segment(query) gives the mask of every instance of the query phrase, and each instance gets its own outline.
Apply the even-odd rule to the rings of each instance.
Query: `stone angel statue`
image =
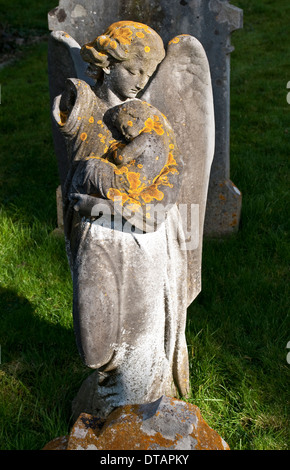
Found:
[[[75,417],[83,411],[105,417],[117,406],[155,401],[161,396],[187,396],[189,389],[188,354],[185,335],[187,309],[201,289],[200,276],[203,225],[210,169],[214,151],[214,119],[211,81],[208,62],[202,45],[192,36],[180,35],[170,40],[166,51],[159,35],[149,26],[134,21],[121,21],[111,25],[104,33],[81,47],[74,39],[64,32],[52,32],[50,40],[50,67],[53,125],[62,189],[65,237],[73,282],[73,319],[78,349],[85,364],[96,371],[85,380],[73,404]]]

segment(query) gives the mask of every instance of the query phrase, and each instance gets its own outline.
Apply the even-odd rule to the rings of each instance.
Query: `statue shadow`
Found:
[[[14,412],[16,417],[18,411],[17,406],[23,407],[27,414],[33,412],[35,423],[41,421],[44,428],[40,435],[46,432],[55,426],[57,430],[61,423],[69,427],[71,423],[71,407],[72,401],[84,378],[88,372],[82,364],[78,354],[73,330],[39,317],[33,304],[13,290],[0,288],[0,319],[1,323],[0,338],[1,353],[0,362],[0,376],[2,393],[7,394],[9,402],[14,399],[15,393],[22,394],[20,404],[16,398]],[[21,416],[24,433],[27,424],[24,412]],[[14,392],[19,388],[20,392]]]

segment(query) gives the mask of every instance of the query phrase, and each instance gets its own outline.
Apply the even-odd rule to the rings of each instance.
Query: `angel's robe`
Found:
[[[102,102],[85,82],[78,80],[68,80],[67,84],[74,96],[72,109],[68,116],[59,110],[60,96],[55,99],[53,115],[66,139],[70,161],[70,167],[63,190],[65,234],[73,281],[73,315],[76,338],[80,354],[86,365],[97,370],[84,383],[75,402],[76,411],[95,413],[99,416],[107,416],[113,408],[126,404],[143,403],[153,401],[164,395],[174,396],[187,394],[189,385],[188,368],[188,356],[185,335],[187,300],[187,255],[184,249],[184,236],[181,218],[175,202],[182,165],[169,127],[167,131],[170,148],[168,159],[159,170],[160,178],[154,192],[148,193],[149,184],[132,189],[128,172],[133,167],[124,167],[123,172],[116,172],[116,166],[104,161],[102,157],[113,138],[111,131],[103,119],[106,110]],[[114,213],[109,217],[92,218],[82,217],[74,210],[70,195],[81,187],[81,178],[87,190],[87,179],[93,178],[105,205],[114,191],[121,192],[122,222],[120,226],[112,225],[112,220],[117,219],[120,214]],[[133,203],[144,207],[149,203],[162,202],[163,208],[167,206],[165,220],[147,232],[134,230],[146,217],[146,211],[136,212],[142,214],[133,227],[128,216]],[[143,173],[142,178],[145,183],[153,178],[149,173]]]

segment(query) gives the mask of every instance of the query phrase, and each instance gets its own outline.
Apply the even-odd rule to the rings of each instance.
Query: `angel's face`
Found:
[[[133,58],[123,62],[118,62],[111,65],[109,69],[109,73],[105,76],[106,84],[120,99],[124,100],[128,98],[135,98],[138,93],[144,88],[152,74],[153,74],[158,64],[153,60],[148,59],[144,60],[137,58]]]

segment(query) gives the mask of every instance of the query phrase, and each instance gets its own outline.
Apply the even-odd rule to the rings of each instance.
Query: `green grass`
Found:
[[[0,22],[7,27],[10,27],[24,33],[28,31],[38,31],[47,32],[47,16],[49,11],[58,6],[58,0],[42,0],[41,2],[36,0],[12,0],[8,2],[5,0],[0,0]]]
[[[201,407],[204,417],[227,441],[233,449],[289,449],[289,365],[286,360],[286,346],[290,336],[289,305],[289,149],[289,121],[290,107],[286,100],[287,91],[286,86],[289,79],[289,30],[286,18],[290,12],[289,1],[243,1],[232,2],[244,10],[244,29],[234,33],[231,40],[236,49],[231,56],[231,178],[243,193],[243,204],[240,230],[237,236],[223,240],[205,240],[203,256],[203,287],[202,292],[190,309],[188,320],[188,341],[191,352],[192,401]]]
[[[289,0],[263,1],[236,0],[234,4],[244,9],[244,29],[233,34],[232,39],[235,50],[231,56],[231,178],[243,194],[242,223],[238,235],[222,240],[205,240],[203,256],[203,289],[189,310],[187,332],[192,389],[190,401],[198,406],[207,422],[226,440],[232,449],[271,450],[289,449],[289,391],[290,365],[286,362],[287,351],[286,346],[290,338],[289,303],[289,162],[290,106],[286,100],[289,71]],[[71,402],[88,371],[81,363],[76,349],[71,315],[72,287],[63,239],[52,235],[56,222],[55,190],[58,184],[57,168],[51,134],[46,56],[47,44],[43,43],[23,49],[21,59],[1,70],[2,103],[0,107],[1,136],[0,175],[0,335],[1,355],[0,378],[0,449],[39,449],[55,437],[66,434],[70,428]],[[3,21],[12,28],[42,30],[46,28],[46,14],[58,2],[29,2],[29,7],[20,10],[18,1],[7,5],[0,1]]]

